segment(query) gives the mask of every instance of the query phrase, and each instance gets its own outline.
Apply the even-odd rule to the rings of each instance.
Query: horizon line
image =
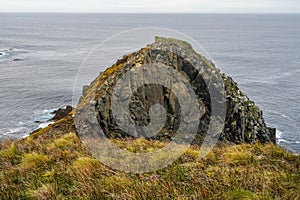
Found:
[[[0,14],[236,14],[255,15],[268,15],[268,14],[272,15],[291,14],[291,15],[300,14],[300,12],[70,12],[66,11],[62,12],[55,12],[31,11],[0,11]]]

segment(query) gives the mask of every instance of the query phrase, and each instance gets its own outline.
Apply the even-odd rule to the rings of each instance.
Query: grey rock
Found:
[[[226,95],[226,102],[227,108],[224,128],[217,127],[216,130],[222,130],[219,140],[237,143],[252,143],[256,141],[263,143],[275,142],[275,129],[267,127],[262,112],[239,88],[237,84],[232,78],[221,73],[211,61],[196,53],[188,43],[179,40],[162,38],[157,37],[155,42],[140,50],[129,55],[125,55],[106,71],[102,73],[92,82],[90,86],[85,86],[83,90],[83,96],[80,100],[79,106],[74,110],[77,114],[75,121],[79,134],[85,136],[96,131],[90,131],[88,127],[90,122],[87,120],[93,115],[97,115],[93,122],[100,125],[106,137],[113,138],[119,138],[146,137],[147,135],[133,131],[129,133],[125,131],[118,125],[120,121],[116,119],[112,112],[111,107],[113,105],[121,110],[121,105],[112,104],[113,91],[118,81],[128,71],[146,64],[159,63],[181,72],[187,77],[201,103],[201,119],[197,119],[197,116],[193,114],[188,114],[189,120],[182,120],[181,109],[176,96],[171,91],[166,88],[153,85],[148,85],[137,90],[132,90],[135,83],[131,83],[128,87],[124,85],[116,97],[122,97],[120,102],[129,102],[128,108],[129,112],[129,117],[121,120],[121,123],[126,124],[132,120],[136,125],[147,126],[151,121],[149,114],[150,107],[156,104],[160,104],[165,110],[167,115],[165,124],[156,136],[152,136],[148,139],[169,140],[173,138],[181,123],[191,123],[192,121],[199,120],[199,125],[196,138],[194,143],[201,143],[208,129],[209,122],[211,121],[210,95],[207,87],[210,86],[214,90],[218,91],[224,83]],[[177,80],[172,80],[173,88],[181,89],[177,84]],[[217,76],[221,76],[223,80],[222,84],[215,81]],[[121,93],[130,93],[131,97],[123,97]],[[97,97],[91,100],[88,91]],[[147,77],[139,77],[139,82],[143,82]],[[193,68],[193,64],[199,66],[199,70]],[[95,106],[95,111],[91,110],[89,106]],[[182,90],[182,95],[185,95],[186,91]],[[188,55],[188,59],[183,58]],[[159,74],[162,78],[164,74]],[[211,80],[206,82],[203,80]]]

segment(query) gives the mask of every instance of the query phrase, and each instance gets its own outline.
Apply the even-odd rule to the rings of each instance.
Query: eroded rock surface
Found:
[[[198,122],[195,143],[201,143],[208,130],[211,121],[218,120],[218,116],[212,117],[214,109],[221,110],[222,105],[226,105],[224,112],[220,112],[220,121],[224,121],[219,140],[240,143],[244,142],[251,143],[257,141],[262,143],[275,142],[275,130],[267,127],[264,120],[262,112],[238,87],[237,83],[217,69],[213,63],[194,51],[191,45],[183,41],[157,37],[154,43],[140,50],[122,58],[95,79],[90,86],[84,86],[83,94],[76,109],[75,121],[78,134],[82,137],[88,135],[99,136],[99,126],[107,138],[127,138],[142,137],[161,140],[170,140],[176,135],[182,124],[189,130],[189,124]],[[150,77],[144,74],[140,76],[130,75],[131,81],[129,85],[125,84],[118,86],[119,81],[130,71],[136,72],[146,65],[160,81],[159,84],[151,84]],[[150,115],[159,116],[165,114],[165,121],[157,133],[153,134],[146,133],[143,128],[139,129],[130,129],[130,123],[134,122],[135,126],[146,127],[152,124],[155,130],[155,125],[160,124]],[[166,66],[170,68],[170,74],[178,72],[183,75],[182,81],[176,78],[169,80],[164,78],[164,74],[158,66]],[[187,98],[189,91],[181,85],[190,84],[197,99],[198,109],[188,110],[193,108],[194,104]],[[111,108],[116,108],[119,113],[123,110],[122,104],[126,105],[129,114],[122,118]],[[217,100],[221,95],[225,97],[224,102]],[[158,107],[152,108],[158,104],[163,107],[164,113]],[[179,91],[183,98],[179,97],[175,91]],[[181,99],[187,99],[183,106]],[[116,103],[113,98],[119,99]],[[163,85],[169,85],[172,89]],[[225,88],[223,94],[221,88]],[[117,85],[119,89],[116,94]],[[130,94],[129,97],[123,94]]]

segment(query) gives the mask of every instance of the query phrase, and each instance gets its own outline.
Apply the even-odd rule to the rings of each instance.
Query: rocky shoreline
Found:
[[[64,108],[60,108],[52,112],[51,114],[55,115],[49,120],[47,121],[57,121],[64,118],[68,116],[68,115],[74,108],[71,106],[68,105]]]
[[[63,109],[59,109],[53,112],[55,122],[44,128],[35,131],[27,137],[19,140],[0,142],[0,198],[5,199],[287,199],[300,199],[299,190],[300,186],[299,181],[300,156],[293,154],[274,144],[276,130],[266,126],[262,112],[238,87],[232,79],[218,71],[213,64],[202,57],[195,55],[187,44],[176,40],[178,46],[174,45],[174,40],[158,38],[155,43],[139,51],[124,57],[111,67],[97,77],[89,86],[84,86],[82,98],[74,110],[70,105]],[[225,85],[227,109],[225,115],[225,125],[220,136],[220,142],[205,156],[200,156],[206,149],[199,145],[198,141],[193,145],[186,145],[187,149],[175,162],[167,162],[166,167],[144,173],[138,173],[119,170],[96,158],[82,139],[82,133],[89,135],[94,133],[94,129],[88,129],[87,119],[98,116],[92,125],[101,125],[105,131],[106,136],[111,138],[110,142],[127,154],[116,152],[110,148],[98,153],[105,156],[114,155],[118,165],[124,165],[128,154],[158,156],[156,162],[174,157],[174,150],[182,148],[182,144],[174,144],[174,149],[161,153],[170,143],[167,138],[173,133],[167,131],[155,138],[136,138],[126,135],[114,122],[109,110],[111,102],[111,90],[118,78],[128,69],[139,67],[158,58],[169,66],[181,69],[183,60],[171,53],[164,53],[152,50],[155,45],[162,47],[169,46],[187,50],[201,60],[201,65],[210,77],[215,77],[219,73],[224,81]],[[168,112],[167,129],[171,130],[178,125],[176,119],[179,110],[176,100],[170,91],[153,87],[149,95],[141,94],[131,91],[135,98],[131,98],[129,106],[132,115],[140,125],[147,122],[148,108],[156,101],[163,104]],[[202,116],[198,134],[200,141],[206,128],[205,124],[210,118],[210,101],[202,81],[194,81],[199,89],[199,94]],[[133,160],[127,167],[131,168],[138,160]],[[146,159],[142,162],[146,165],[153,163]],[[181,70],[187,72],[187,77],[192,77],[189,70]],[[100,146],[99,140],[89,141]],[[83,127],[75,127],[75,123],[82,123]],[[143,103],[139,110],[136,102]],[[214,89],[220,86],[212,84]],[[154,91],[159,93],[155,96]],[[195,117],[191,115],[190,120]]]

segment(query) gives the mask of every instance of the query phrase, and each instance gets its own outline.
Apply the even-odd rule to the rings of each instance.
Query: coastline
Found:
[[[234,142],[220,142],[204,157],[200,156],[204,149],[197,144],[186,146],[186,150],[176,161],[169,163],[166,167],[145,173],[132,173],[121,171],[106,165],[92,155],[75,126],[74,114],[85,102],[94,106],[97,104],[89,98],[96,80],[84,94],[76,109],[58,109],[52,113],[58,115],[54,123],[33,132],[27,137],[19,140],[0,143],[0,180],[2,184],[0,191],[1,196],[8,199],[34,199],[55,198],[78,199],[88,198],[93,199],[121,199],[169,199],[184,198],[207,199],[259,199],[299,199],[299,179],[300,155],[293,154],[274,144],[269,140],[254,141],[247,144],[246,140],[240,144],[234,144]],[[168,145],[169,141],[138,138],[111,138],[111,142],[119,148],[132,153],[156,153]],[[123,166],[127,157],[117,153],[115,159]],[[171,158],[173,151],[160,154],[159,160]],[[109,73],[105,72],[97,78],[103,82],[103,77],[107,77]],[[253,107],[254,113],[259,113],[262,117],[262,112],[257,108]],[[184,145],[179,143],[173,147],[180,149]],[[99,153],[114,154],[111,150]],[[250,107],[255,105],[247,98]],[[132,162],[129,162],[128,169],[132,168]],[[244,95],[236,99],[247,99]],[[239,91],[235,86],[233,91]],[[262,119],[256,115],[256,119]],[[114,78],[114,74],[109,77]]]

